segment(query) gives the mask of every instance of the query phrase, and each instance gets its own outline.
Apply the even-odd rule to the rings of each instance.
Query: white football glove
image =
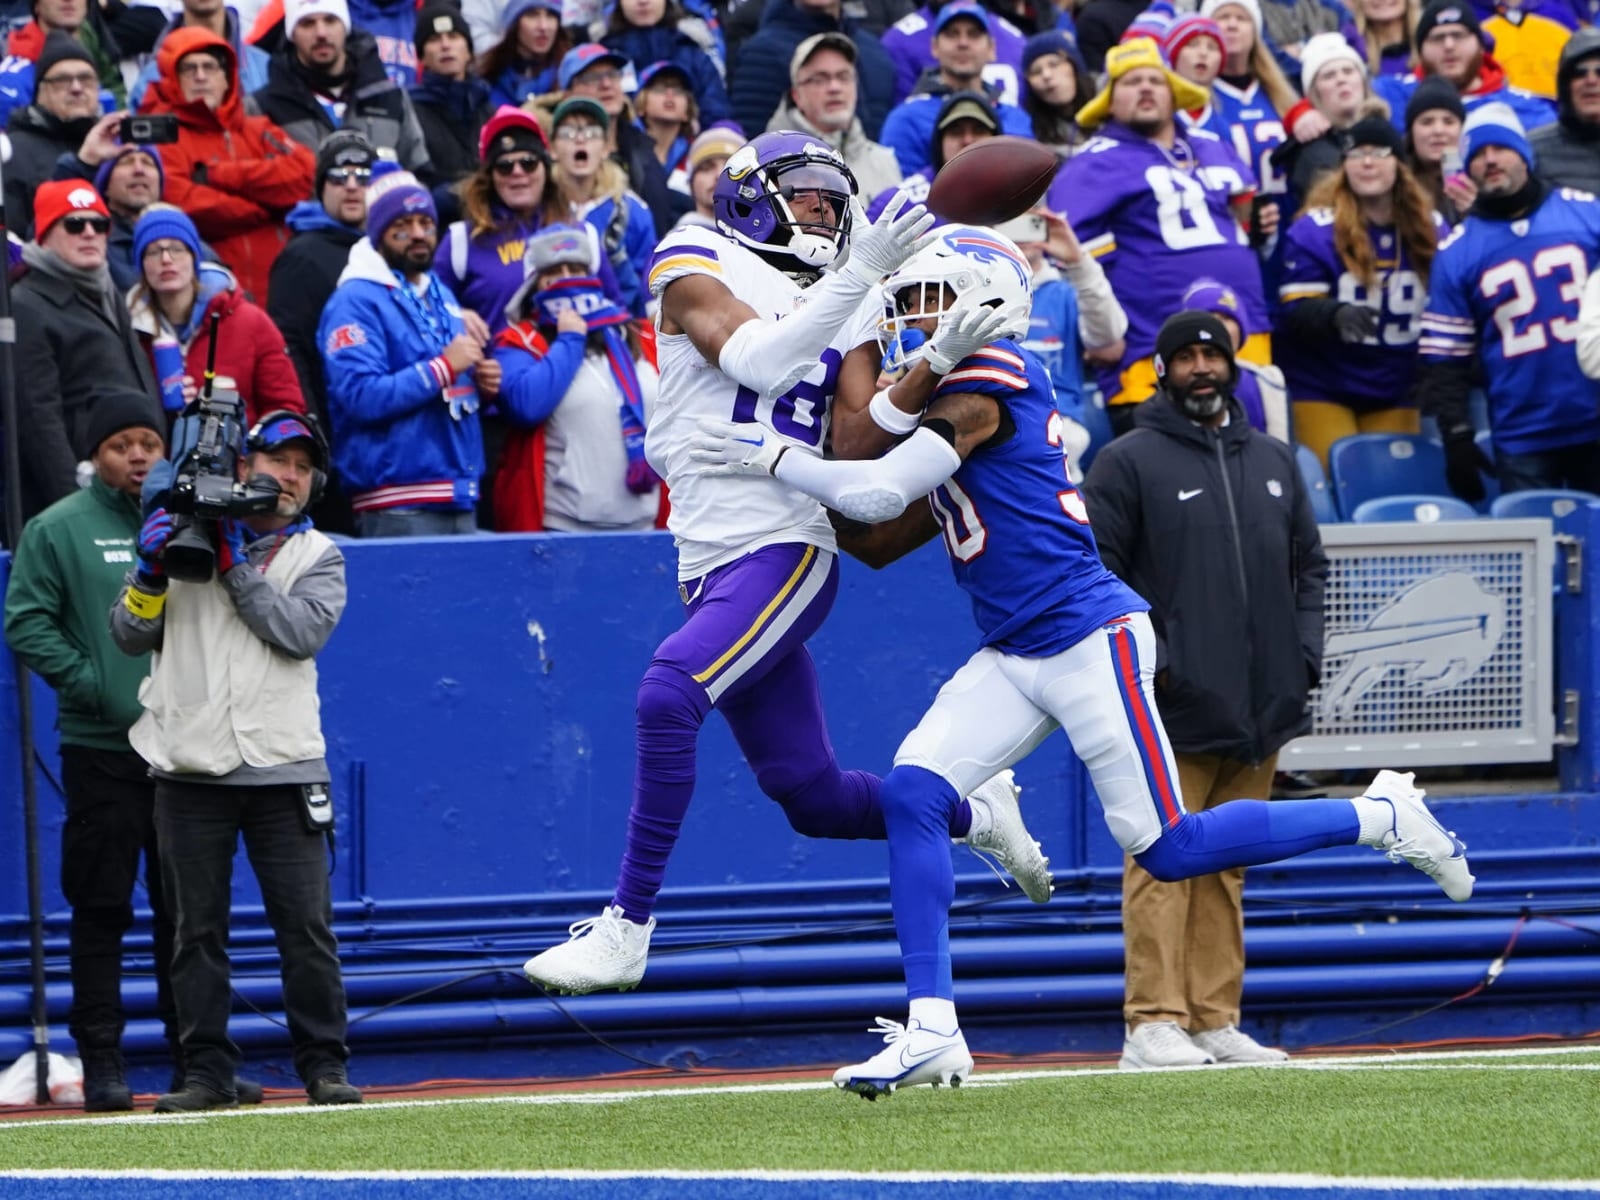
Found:
[[[688,458],[709,475],[731,474],[770,475],[787,445],[760,423],[741,423],[706,419],[700,423],[699,431],[689,440]]]
[[[965,358],[997,339],[1009,318],[998,309],[976,304],[959,304],[941,316],[939,325],[923,352],[924,360],[936,375],[947,375]]]
[[[929,232],[936,219],[921,203],[913,201],[903,187],[896,192],[874,223],[852,237],[849,246],[849,258],[841,272],[873,286],[896,270],[915,254],[938,236]]]

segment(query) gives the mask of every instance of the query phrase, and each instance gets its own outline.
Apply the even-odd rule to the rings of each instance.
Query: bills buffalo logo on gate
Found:
[[[326,341],[325,352],[331,354],[366,343],[367,339],[364,330],[357,324],[346,324],[331,331]]]

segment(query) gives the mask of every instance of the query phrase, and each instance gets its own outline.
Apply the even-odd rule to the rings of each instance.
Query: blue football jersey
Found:
[[[1433,265],[1428,303],[1422,322],[1420,349],[1424,361],[1449,362],[1481,358],[1495,447],[1508,455],[1537,452],[1600,438],[1600,384],[1582,375],[1574,347],[1579,306],[1587,277],[1600,257],[1600,204],[1590,193],[1564,188],[1553,192],[1527,217],[1508,222],[1470,215],[1441,246]]]
[[[1259,83],[1252,81],[1246,89],[1237,89],[1220,78],[1212,82],[1212,110],[1226,129],[1225,136],[1241,159],[1254,170],[1261,194],[1277,196],[1288,192],[1288,179],[1271,163],[1271,154],[1286,138],[1281,118]],[[1283,216],[1286,223],[1292,214],[1285,209]]]
[[[992,397],[1009,412],[1016,429],[1003,443],[979,447],[928,499],[940,524],[958,585],[968,592],[984,644],[1010,654],[1039,658],[1064,651],[1118,616],[1149,609],[1147,603],[1101,564],[1082,497],[1068,478],[1051,376],[1038,357],[1013,341],[999,341],[965,359],[943,379],[936,394],[976,393]]]

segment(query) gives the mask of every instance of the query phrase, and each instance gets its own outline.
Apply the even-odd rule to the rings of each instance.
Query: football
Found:
[[[1015,136],[995,136],[972,143],[949,160],[933,179],[926,203],[927,208],[945,220],[976,225],[993,225],[1005,222],[1033,208],[1045,193],[1063,162],[1056,152],[1031,140]]]

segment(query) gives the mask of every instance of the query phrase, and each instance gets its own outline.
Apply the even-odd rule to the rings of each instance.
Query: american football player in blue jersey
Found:
[[[703,422],[689,455],[706,470],[775,478],[855,522],[876,523],[868,536],[844,541],[878,565],[942,533],[957,581],[969,594],[983,645],[943,688],[920,724],[902,743],[880,793],[890,849],[891,900],[907,978],[911,1014],[906,1025],[878,1018],[887,1047],[865,1062],[842,1068],[833,1076],[837,1086],[871,1097],[914,1083],[960,1083],[973,1066],[956,1014],[947,934],[954,879],[948,847],[949,815],[967,791],[1063,728],[1089,771],[1113,837],[1152,876],[1169,881],[1275,860],[1330,845],[1376,845],[1430,875],[1452,899],[1468,899],[1474,882],[1460,843],[1433,820],[1409,776],[1381,771],[1365,795],[1351,800],[1233,801],[1201,813],[1186,812],[1154,698],[1155,641],[1145,602],[1101,564],[1081,496],[1067,478],[1051,381],[1042,363],[1019,343],[1029,319],[1028,270],[1020,250],[991,229],[953,225],[888,278],[883,333],[892,340],[911,327],[928,335],[922,353],[940,380],[924,413],[907,415],[906,436],[875,460],[844,461],[796,453],[755,424]],[[953,364],[939,359],[940,328],[986,309],[1005,315],[1000,337]],[[1156,341],[1156,363],[1187,345],[1184,327]]]

